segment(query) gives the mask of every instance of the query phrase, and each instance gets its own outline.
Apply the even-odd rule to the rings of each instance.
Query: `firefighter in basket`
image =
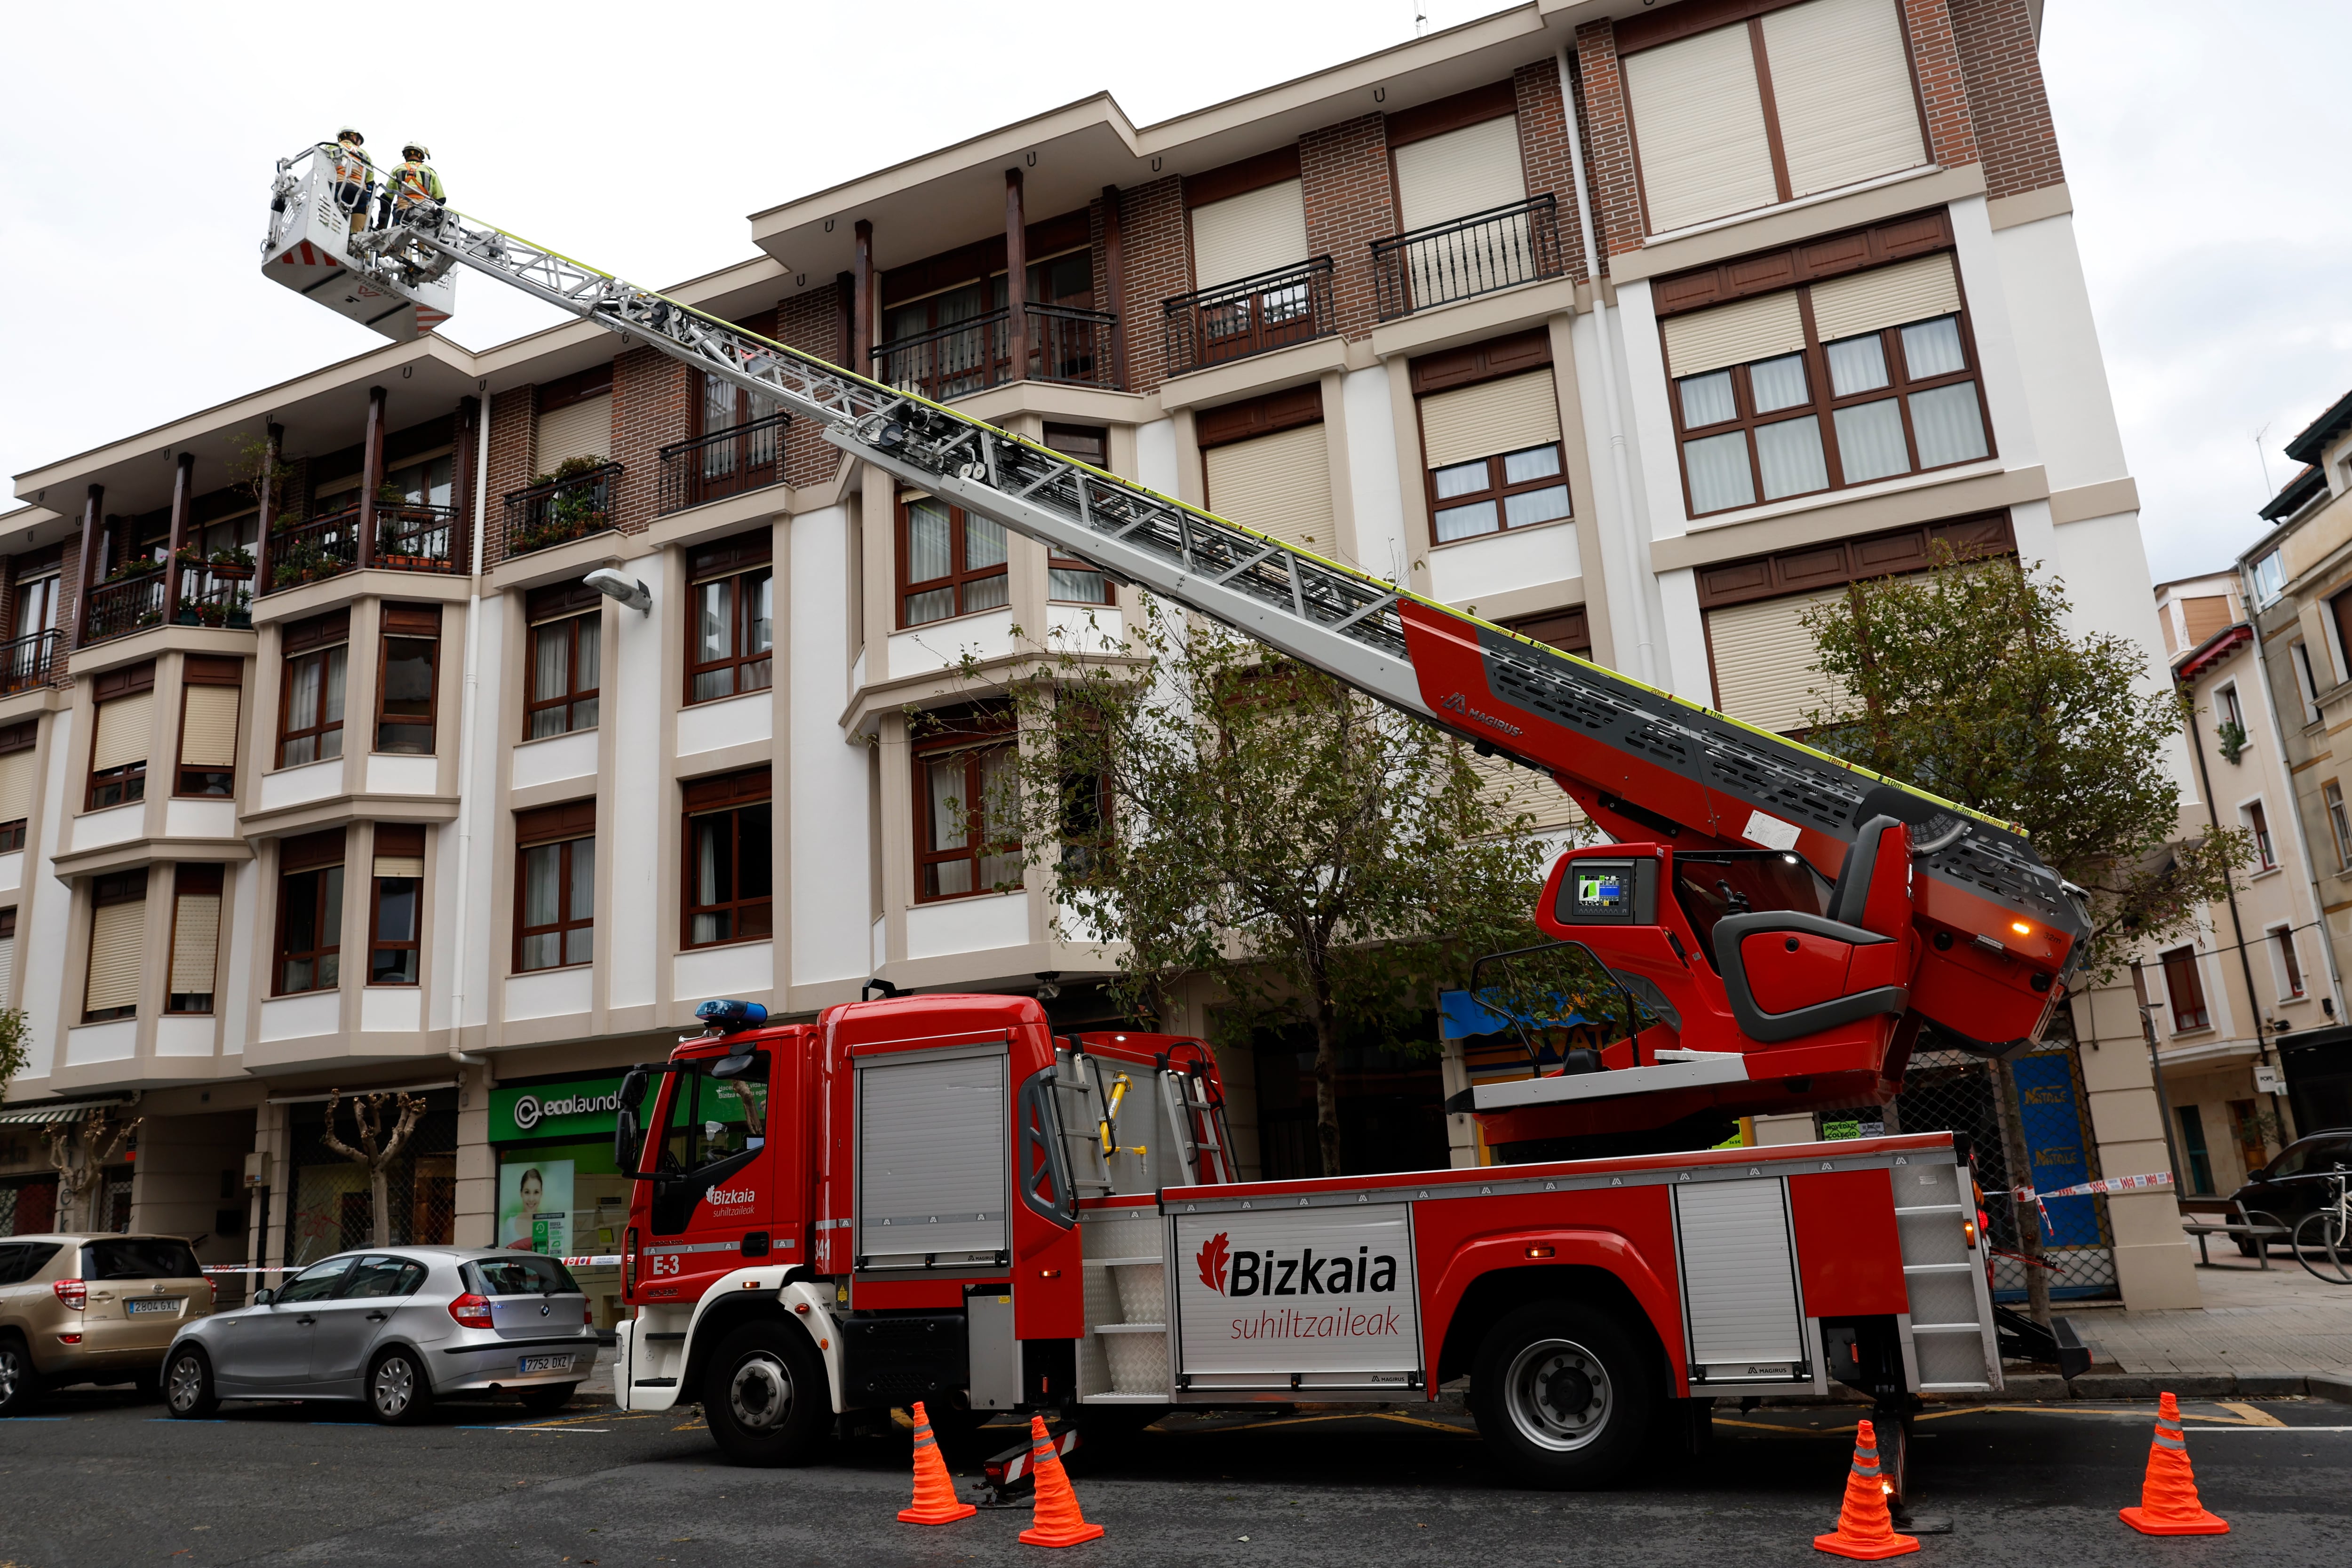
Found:
[[[358,130],[347,127],[339,131],[331,158],[335,181],[335,199],[339,206],[349,214],[349,232],[355,236],[367,227],[367,213],[374,190],[373,168],[363,150],[363,136]]]
[[[384,193],[383,218],[387,222],[405,222],[414,209],[428,202],[436,205],[446,201],[446,193],[438,174],[428,163],[429,151],[419,142],[410,142],[402,146],[403,162],[389,174]]]

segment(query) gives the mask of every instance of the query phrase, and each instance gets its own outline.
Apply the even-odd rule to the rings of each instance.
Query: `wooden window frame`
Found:
[[[93,811],[136,804],[145,799],[145,783],[152,759],[151,755],[133,763],[101,771],[93,768],[87,778],[84,811]],[[154,689],[155,661],[150,660],[100,673],[92,684],[92,747],[102,730],[102,710],[106,703]],[[117,788],[121,793],[109,800],[100,801],[101,791]]]
[[[0,756],[38,749],[39,721],[36,717],[0,729]],[[26,847],[29,819],[28,816],[0,824],[0,854],[21,850]],[[40,792],[37,779],[29,795],[37,802]]]
[[[1093,563],[1048,552],[1048,602],[1103,607],[1117,605],[1117,584]],[[1108,429],[1104,427],[1047,424],[1044,428],[1043,444],[1072,458],[1109,472]],[[1055,572],[1082,572],[1093,574],[1100,584],[1097,597],[1090,599],[1055,594],[1053,576]]]
[[[979,862],[991,854],[1003,852],[1008,846],[990,844],[984,834],[984,787],[981,775],[984,757],[1017,746],[1011,713],[996,710],[980,710],[936,715],[945,732],[914,741],[910,747],[914,864],[913,901],[919,904],[938,903],[1013,890],[1025,885],[1025,874],[1003,886],[982,884]],[[935,850],[928,776],[929,765],[946,754],[960,752],[965,756],[966,844],[959,849]],[[927,890],[931,867],[961,861],[969,864],[971,887],[964,891],[938,893]],[[1009,847],[1016,851],[1021,847],[1016,839]]]
[[[172,889],[173,906],[164,959],[166,989],[164,1009],[166,1016],[207,1016],[216,1013],[220,959],[217,931],[214,966],[215,989],[203,993],[175,993],[169,990],[173,968],[176,962],[181,899],[185,896],[211,896],[222,900],[224,918],[226,911],[224,868],[218,864],[182,862],[174,866]],[[178,997],[202,995],[206,1001],[202,1008],[179,1006]]]
[[[1899,341],[1903,328],[1923,322],[1906,322],[1834,341],[1843,342],[1874,334],[1879,339],[1890,376],[1886,385],[1843,396],[1834,395],[1824,345],[1816,327],[1809,285],[1800,285],[1796,291],[1805,340],[1802,354],[1810,400],[1761,414],[1756,412],[1748,362],[1667,380],[1667,395],[1675,429],[1678,472],[1687,517],[1720,517],[1765,506],[1779,505],[1847,489],[1834,417],[1837,410],[1893,399],[1897,405],[1911,467],[1903,472],[1855,482],[1859,484],[1891,483],[1999,458],[1999,451],[1965,293],[1954,313],[1965,363],[1957,371],[1914,381]],[[1964,383],[1974,385],[1986,449],[1981,455],[1927,468],[1918,463],[1918,446],[1910,409],[1913,395]],[[1810,417],[1817,421],[1827,482],[1821,489],[1766,498],[1755,432],[1762,427]],[[1685,447],[1688,440],[1711,438],[1736,433],[1744,436],[1751,485],[1750,500],[1703,513],[1696,510]],[[1686,426],[1681,382],[1727,373],[1732,377],[1735,417],[1697,427]],[[1658,325],[1664,351],[1664,321]]]
[[[2195,948],[2180,947],[2159,952],[2158,959],[2172,1015],[2172,1032],[2177,1035],[2198,1032],[2212,1027],[2210,1005],[2205,995]]]
[[[373,829],[371,847],[368,949],[368,967],[362,984],[371,987],[415,987],[421,984],[421,937],[425,910],[425,877],[392,879],[376,875],[374,862],[390,854],[424,859],[425,834],[422,825],[379,824]],[[415,882],[414,931],[408,939],[386,938],[381,933],[384,882],[396,880]],[[387,981],[377,978],[377,953],[402,951],[412,954],[410,979]]]
[[[601,722],[602,619],[604,597],[583,584],[567,583],[531,591],[525,597],[524,636],[522,656],[526,682],[523,741],[544,739],[598,728]],[[540,692],[537,683],[536,636],[542,627],[567,623],[568,630],[567,692],[551,696]],[[581,621],[592,615],[598,616],[599,687],[578,687]],[[566,726],[540,734],[534,732],[539,714],[561,710]],[[595,703],[595,720],[586,723],[573,722],[573,709],[583,703]]]
[[[378,647],[371,754],[437,755],[437,710],[441,668],[438,658],[442,619],[440,607],[389,605],[383,605],[378,631]],[[433,644],[424,717],[387,711],[389,677],[394,642],[425,642]],[[388,726],[404,729],[423,728],[427,733],[424,751],[386,751],[383,733]]]
[[[276,752],[278,767],[302,766],[341,758],[344,754],[342,733],[348,721],[350,641],[347,615],[341,617],[341,636],[322,635],[296,645],[290,634],[283,650],[279,688],[278,740]],[[293,723],[292,692],[297,683],[293,674],[299,661],[315,658],[320,661],[321,674],[319,694],[320,716],[314,723],[298,726]],[[329,721],[322,718],[327,705],[326,663],[338,647],[344,650],[344,718]],[[314,740],[319,753],[304,762],[289,763],[286,759],[290,747],[302,740]],[[336,750],[332,757],[323,754],[327,736],[334,735]]]
[[[762,767],[738,773],[689,782],[685,785],[680,860],[680,911],[679,944],[682,951],[772,940],[774,891],[772,862],[766,880],[770,890],[758,896],[742,896],[743,815],[754,810],[770,812],[770,853],[773,852],[772,776],[770,768]],[[708,904],[696,903],[696,836],[698,824],[719,816],[730,819],[729,842],[738,897]],[[697,917],[725,918],[733,934],[703,941],[694,937]],[[754,921],[760,929],[745,929]]]
[[[1590,658],[1592,647],[1587,605],[1580,604],[1501,622],[1507,628],[1525,637],[1574,656]]]
[[[2347,818],[2346,805],[2339,781],[2332,779],[2322,782],[2323,803],[2331,828],[2339,871],[2352,868],[2352,818]]]
[[[100,908],[132,902],[145,904],[152,878],[148,868],[135,869],[102,874],[92,879],[90,908],[92,934],[94,939],[97,910]],[[80,1021],[86,1024],[137,1017],[139,1009],[135,1002],[129,1005],[92,1010],[85,1005]],[[87,955],[84,978],[86,998],[89,981]]]
[[[593,904],[586,919],[573,919],[568,914],[573,904],[575,862],[580,844],[590,845],[592,879],[593,874],[593,847],[598,830],[593,799],[517,813],[511,972],[517,974],[547,973],[562,969],[593,967],[595,919]],[[556,921],[529,926],[525,922],[528,856],[533,849],[561,847]],[[554,935],[560,963],[526,968],[523,962],[524,944],[529,937]],[[578,962],[561,962],[570,946],[571,932],[584,930],[591,933],[591,957]]]
[[[1445,466],[1444,470],[1423,467],[1424,500],[1429,509],[1430,549],[1444,549],[1509,534],[1522,534],[1540,528],[1575,523],[1574,504],[1566,466],[1564,444],[1559,440]],[[1570,512],[1559,517],[1515,525],[1507,520],[1507,497],[1554,489],[1570,491]],[[1437,537],[1437,517],[1440,510],[1451,510],[1475,505],[1490,500],[1496,508],[1496,523],[1493,529],[1448,541]],[[1548,447],[1555,454],[1558,465],[1554,474],[1514,484],[1507,480],[1504,465],[1507,458]],[[1436,478],[1439,472],[1451,472],[1482,460],[1488,468],[1488,483],[1486,489],[1442,499],[1437,495]]]
[[[683,705],[690,706],[772,689],[774,679],[773,584],[772,534],[763,529],[691,552],[688,558]],[[700,594],[708,586],[723,583],[730,607],[730,651],[727,656],[706,662],[698,661]],[[749,597],[745,585],[756,577],[769,585],[771,613],[769,646],[754,652],[746,648],[751,622],[745,612]],[[724,673],[729,689],[697,696],[698,682]],[[758,685],[745,684],[752,668],[761,667]]]
[[[234,689],[238,696],[236,754],[242,755],[242,731],[245,716],[243,682],[244,659],[189,655],[184,660],[182,669],[182,705],[174,751],[173,795],[184,798],[235,798],[238,769],[235,760],[226,768],[191,765],[183,761],[185,746],[188,692],[197,686]],[[216,789],[190,787],[193,778],[219,778],[224,786]]]
[[[896,601],[894,622],[898,630],[940,625],[972,615],[988,613],[1009,606],[1013,532],[1007,529],[1006,561],[997,565],[972,570],[965,567],[969,519],[966,510],[926,491],[904,491],[898,496],[895,555]],[[948,506],[950,535],[950,571],[946,576],[909,582],[910,512],[913,504],[933,500]],[[917,595],[950,590],[955,599],[950,615],[917,622],[907,619],[908,601]],[[994,579],[1004,579],[1006,598],[999,604],[969,608],[965,601],[972,584]]]
[[[279,849],[271,996],[312,994],[341,989],[341,895],[348,877],[348,830],[332,829],[284,841]],[[316,929],[323,933],[331,910],[338,940],[309,949],[290,952],[287,944],[288,916],[292,906],[288,885],[293,878],[318,876],[311,896]],[[303,958],[314,964],[313,982],[325,960],[335,960],[335,979],[295,991],[286,988],[287,964]],[[330,900],[326,893],[331,880],[323,874],[331,869],[345,870],[345,878],[333,879],[337,897]]]
[[[2278,868],[2275,848],[2263,800],[2258,795],[2245,803],[2242,809],[2246,815],[2248,826],[2258,858],[2257,871],[2267,871]]]

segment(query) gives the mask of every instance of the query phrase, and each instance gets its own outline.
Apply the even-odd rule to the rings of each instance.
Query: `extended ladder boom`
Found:
[[[1955,973],[1914,992],[1929,1018],[1967,1039],[2003,1046],[2032,1037],[2079,967],[2089,920],[2082,900],[2011,826],[1751,726],[1058,454],[956,411],[831,364],[447,209],[424,209],[394,228],[352,240],[357,265],[375,282],[405,292],[437,281],[458,262],[818,422],[828,440],[848,453],[1128,583],[1223,622],[1362,691],[1473,742],[1478,749],[1550,773],[1619,839],[1675,838],[1680,847],[1792,850],[1834,879],[1863,825],[1889,815],[1911,826],[1922,935],[1937,938],[1924,962],[2025,966],[2035,984],[2000,984],[1962,1006],[1923,1001],[1974,995],[1990,973]]]

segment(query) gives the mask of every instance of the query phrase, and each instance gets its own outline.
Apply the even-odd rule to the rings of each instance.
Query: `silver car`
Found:
[[[397,1426],[421,1420],[438,1396],[512,1393],[533,1413],[561,1409],[593,1367],[598,1345],[586,1297],[559,1261],[538,1254],[498,1249],[408,1247],[344,1252],[305,1268],[274,1290],[257,1290],[252,1305],[193,1321],[173,1339],[163,1362],[163,1389],[171,1414],[185,1419],[209,1416],[222,1399],[351,1399],[363,1401],[377,1421]]]

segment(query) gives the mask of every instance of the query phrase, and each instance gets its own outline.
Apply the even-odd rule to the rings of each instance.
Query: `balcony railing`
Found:
[[[358,560],[359,509],[355,503],[320,517],[293,523],[274,531],[267,542],[267,579],[258,589],[265,595],[334,577],[355,568]]]
[[[454,574],[461,570],[455,508],[404,501],[397,503],[380,502],[375,510],[376,542],[370,565],[379,569],[436,574]]]
[[[568,542],[615,526],[613,521],[614,490],[625,465],[607,462],[592,469],[506,495],[506,554],[510,557]]]
[[[1018,379],[1084,384],[1116,390],[1118,384],[1114,335],[1118,318],[1110,313],[1058,305],[1024,304],[1028,335],[1026,369],[1017,374],[1011,362],[1010,327],[1013,309],[1009,306],[927,332],[878,345],[872,351],[877,378],[905,391],[940,402]]]
[[[1379,319],[1392,320],[1421,310],[1562,274],[1566,267],[1558,237],[1555,197],[1546,195],[1371,243]]]
[[[1265,272],[1163,301],[1166,346],[1170,373],[1179,374],[1313,340],[1331,333],[1337,326],[1332,302],[1332,259],[1326,255],[1295,266]]]
[[[82,640],[85,646],[122,637],[163,623],[165,586],[163,571],[159,567],[92,585],[85,600]]]
[[[784,433],[791,416],[781,413],[660,448],[660,515],[666,515],[733,495],[783,482]]]
[[[250,628],[254,583],[252,567],[236,568],[184,563],[179,568],[181,575],[176,619],[178,624],[238,629]]]
[[[10,694],[49,684],[63,666],[63,632],[58,628],[51,628],[21,637],[0,646],[0,695]]]

